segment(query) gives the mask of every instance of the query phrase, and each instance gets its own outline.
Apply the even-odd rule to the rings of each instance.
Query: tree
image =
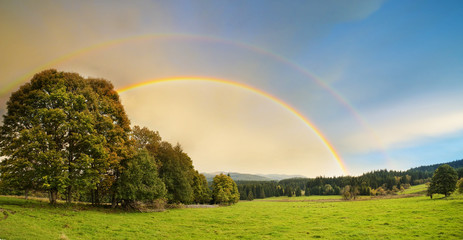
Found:
[[[306,186],[304,193],[305,196],[310,196],[310,189],[307,187]]]
[[[210,202],[211,200],[211,192],[208,186],[207,180],[205,176],[197,171],[196,170],[194,175],[193,182],[193,188],[194,202],[198,204],[205,204]]]
[[[239,197],[239,192],[236,184],[231,177],[228,176],[221,173],[220,175],[216,175],[213,180],[212,188],[212,192],[213,198],[215,203],[222,204],[226,204],[228,205],[233,204],[239,201],[240,195]]]
[[[443,194],[447,197],[448,196],[456,189],[456,185],[458,178],[457,172],[450,166],[446,164],[439,166],[435,171],[430,183],[430,185],[428,189],[428,193],[432,199],[432,194]]]
[[[457,183],[457,188],[459,192],[459,193],[463,193],[463,178],[460,178]]]
[[[296,197],[302,196],[302,191],[300,187],[297,187],[295,193]]]
[[[292,190],[291,186],[286,186],[284,193],[287,195],[285,196],[292,197],[293,195],[293,188]]]
[[[325,184],[325,186],[323,188],[323,194],[326,195],[332,195],[334,192],[334,190],[330,184]]]
[[[0,145],[1,153],[6,159],[0,166],[1,175],[3,179],[19,188],[32,188],[38,190],[45,190],[49,192],[50,203],[55,203],[59,192],[64,194],[69,203],[74,195],[97,188],[100,182],[106,179],[105,175],[117,172],[115,168],[129,153],[127,141],[130,129],[128,120],[116,92],[108,81],[99,79],[84,79],[77,74],[47,70],[35,75],[31,81],[12,94],[7,104],[7,111],[0,132]],[[14,179],[22,178],[22,185]]]
[[[352,198],[351,193],[351,189],[350,185],[346,185],[341,191],[342,196],[344,200],[350,200]]]
[[[165,185],[158,176],[157,167],[155,163],[154,158],[149,155],[147,150],[142,149],[134,157],[124,162],[125,165],[120,177],[119,197],[123,202],[123,206],[127,208],[135,208],[134,204],[138,201],[145,202],[152,202],[156,199],[163,198],[166,194]]]
[[[253,192],[251,191],[249,191],[249,193],[247,197],[247,200],[251,201],[254,200]]]
[[[132,137],[134,140],[134,146],[136,150],[146,149],[152,157],[157,158],[157,154],[158,154],[162,139],[158,132],[156,131],[149,130],[148,128],[144,127],[142,128],[137,125],[133,127],[132,132]],[[159,160],[157,163],[158,165],[160,164]]]
[[[167,198],[170,203],[190,203],[194,201],[192,185],[193,181],[193,169],[191,161],[187,155],[182,152],[181,148],[177,147],[175,150],[169,142],[162,142],[159,149],[158,158],[161,164],[159,170],[160,176],[166,186],[168,192],[167,194]]]

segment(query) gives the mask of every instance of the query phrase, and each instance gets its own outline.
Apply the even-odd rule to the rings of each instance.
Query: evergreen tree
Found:
[[[310,189],[307,187],[306,186],[304,193],[305,196],[310,196]]]
[[[247,196],[247,200],[251,201],[255,199],[254,198],[252,191],[251,190]]]
[[[286,196],[291,197],[293,196],[293,191],[291,187],[292,186],[288,186],[285,188],[285,192]]]

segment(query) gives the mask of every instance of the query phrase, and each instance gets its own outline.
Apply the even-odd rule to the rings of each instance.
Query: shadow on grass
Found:
[[[0,207],[5,206],[18,206],[24,208],[32,208],[51,209],[49,210],[56,209],[60,209],[74,211],[95,211],[109,213],[118,213],[127,212],[120,208],[113,208],[109,205],[104,205],[94,206],[90,204],[86,203],[77,202],[71,203],[59,202],[53,205],[49,203],[47,199],[33,198],[27,199],[27,200],[22,197],[14,196],[0,196]]]

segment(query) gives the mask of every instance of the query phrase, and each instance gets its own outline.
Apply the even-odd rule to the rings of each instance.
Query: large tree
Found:
[[[2,181],[13,183],[15,187],[25,189],[30,188],[49,191],[50,203],[55,203],[59,192],[65,194],[67,201],[71,201],[74,194],[95,189],[104,181],[108,181],[107,185],[112,185],[117,177],[117,167],[122,159],[127,157],[130,153],[128,142],[129,122],[117,95],[109,81],[98,79],[85,79],[74,73],[59,72],[55,70],[47,70],[35,75],[31,81],[12,94],[7,104],[7,111],[0,132],[0,145],[1,155],[5,157],[0,165],[0,169]]]
[[[446,164],[442,164],[444,165],[439,166],[435,171],[428,189],[428,194],[432,199],[432,194],[443,194],[447,197],[448,196],[456,189],[456,185],[458,178],[457,172],[450,166]]]

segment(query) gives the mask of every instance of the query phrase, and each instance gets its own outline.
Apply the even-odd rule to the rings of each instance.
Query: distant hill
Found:
[[[229,174],[232,179],[236,181],[279,181],[287,179],[297,179],[302,178],[307,179],[307,177],[302,175],[297,175],[275,174],[249,174],[233,172],[215,172],[211,173],[203,173],[208,181],[211,182],[215,176],[221,173]],[[463,158],[462,160],[458,160],[450,162],[436,164],[416,167],[410,169],[406,172],[424,172],[433,173],[440,165],[447,164],[456,169],[463,167]]]
[[[278,181],[286,179],[295,178],[307,178],[306,176],[300,175],[295,175],[277,174],[268,174],[262,175],[264,174],[259,174],[259,176],[261,176],[274,180]]]
[[[221,173],[228,174],[229,174],[232,179],[236,181],[278,181],[284,179],[292,178],[305,177],[305,176],[300,175],[296,175],[274,174],[248,174],[233,172],[216,172],[212,173],[203,173],[208,181],[212,181],[215,176]]]
[[[458,160],[450,162],[435,164],[431,165],[423,166],[418,167],[409,169],[408,171],[412,171],[433,172],[440,166],[444,164],[447,164],[456,169],[456,168],[460,168],[463,167],[463,158],[462,160]]]

